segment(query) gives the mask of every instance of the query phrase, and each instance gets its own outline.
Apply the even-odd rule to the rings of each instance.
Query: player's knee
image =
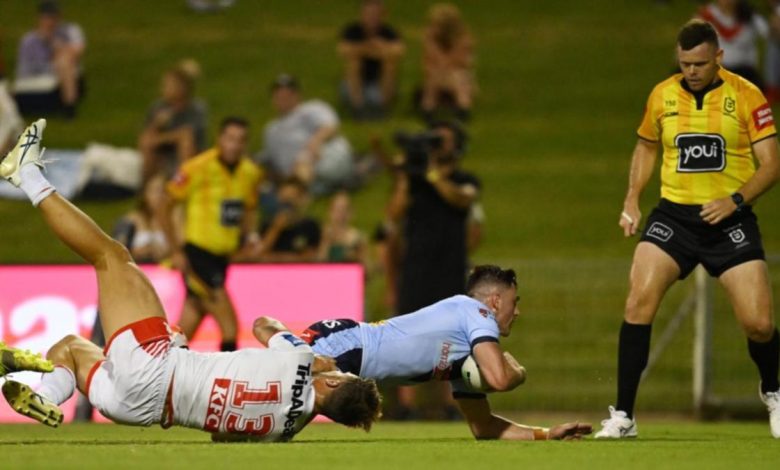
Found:
[[[632,292],[629,296],[626,302],[624,318],[627,322],[635,324],[646,324],[652,322],[655,312],[654,313],[653,303],[647,296],[640,293],[636,293]]]
[[[744,325],[745,332],[748,338],[753,341],[762,343],[770,341],[774,335],[775,327],[771,318],[764,318],[752,321],[749,323]]]
[[[115,240],[111,240],[111,244],[107,251],[107,256],[111,258],[114,262],[125,263],[132,262],[133,260],[131,255],[128,249],[122,244]]]
[[[79,340],[79,337],[75,335],[67,335],[55,344],[47,351],[46,358],[56,364],[61,364],[68,361],[71,356],[70,348],[73,343]]]

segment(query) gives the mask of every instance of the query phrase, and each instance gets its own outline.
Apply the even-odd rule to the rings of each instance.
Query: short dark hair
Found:
[[[45,0],[38,3],[38,13],[42,15],[58,16],[62,13],[59,5],[56,1],[52,0]]]
[[[304,193],[308,192],[308,185],[300,178],[296,176],[289,176],[280,181],[278,185],[278,189],[288,186],[292,186],[296,188],[300,191]]]
[[[677,42],[681,49],[687,51],[692,49],[703,43],[708,43],[719,49],[719,42],[716,30],[710,23],[700,19],[692,19],[685,24],[678,33]]]
[[[249,121],[245,118],[237,116],[227,116],[221,121],[220,126],[220,133],[222,133],[227,127],[234,126],[240,127],[246,129],[250,128]]]
[[[517,287],[516,272],[512,269],[503,269],[495,265],[480,265],[473,268],[469,275],[467,282],[467,290],[468,295],[472,296],[478,288],[487,285],[499,285],[505,287]]]
[[[350,377],[343,382],[327,396],[322,406],[322,414],[336,422],[349,427],[361,428],[368,432],[372,426],[382,415],[381,410],[382,399],[375,381],[358,377]]]
[[[286,88],[297,91],[300,91],[300,83],[296,77],[287,73],[280,73],[272,82],[270,88],[271,92],[272,92],[280,88]]]

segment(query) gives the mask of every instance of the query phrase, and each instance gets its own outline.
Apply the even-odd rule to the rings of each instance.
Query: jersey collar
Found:
[[[695,91],[691,90],[683,75],[680,80],[680,84],[683,89],[694,97],[696,101],[696,106],[697,110],[702,110],[704,98],[707,93],[718,88],[723,85],[725,81],[721,75],[723,69],[719,68],[715,78],[711,83],[701,90]]]

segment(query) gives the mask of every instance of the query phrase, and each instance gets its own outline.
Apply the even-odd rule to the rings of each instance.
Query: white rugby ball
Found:
[[[464,362],[462,366],[462,377],[463,381],[471,390],[483,392],[491,391],[491,389],[482,375],[476,361],[470,354]]]

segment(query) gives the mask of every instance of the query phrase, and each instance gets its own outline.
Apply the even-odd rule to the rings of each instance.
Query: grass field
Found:
[[[518,442],[474,441],[462,423],[434,424],[427,423],[395,424],[381,423],[369,435],[330,424],[314,424],[302,432],[291,444],[212,444],[205,433],[185,429],[134,428],[111,425],[67,425],[57,431],[37,425],[8,425],[0,427],[0,467],[7,469],[68,468],[182,468],[190,469],[231,468],[280,468],[397,469],[425,469],[471,470],[478,468],[504,469],[545,468],[720,469],[747,468],[756,469],[775,469],[780,458],[780,446],[772,441],[764,424],[698,424],[687,422],[667,422],[641,425],[641,439],[628,441],[610,442],[588,440],[577,442]]]
[[[664,8],[649,0],[535,1],[499,0],[458,1],[476,34],[480,93],[469,128],[472,139],[464,165],[482,178],[487,219],[486,240],[474,256],[474,262],[493,262],[515,267],[520,275],[523,316],[504,345],[528,366],[530,383],[522,395],[506,394],[494,400],[499,409],[604,410],[614,397],[616,343],[634,240],[624,240],[616,225],[625,187],[630,154],[647,93],[671,71],[674,36],[679,25],[690,17],[697,2],[679,0]],[[340,66],[335,56],[335,37],[340,26],[354,15],[354,1],[280,0],[238,1],[235,7],[218,15],[196,15],[186,10],[183,0],[70,0],[65,3],[66,16],[83,25],[89,42],[86,59],[89,93],[75,121],[52,120],[45,139],[49,147],[83,148],[89,140],[132,147],[149,103],[155,98],[160,73],[182,57],[193,57],[202,63],[204,76],[197,93],[209,102],[212,132],[223,114],[245,114],[254,124],[253,150],[259,149],[262,124],[272,116],[266,89],[271,78],[281,70],[298,74],[308,95],[335,101]],[[0,201],[0,263],[65,263],[79,260],[46,231],[40,219],[27,203]],[[692,327],[688,321],[642,390],[638,403],[641,409],[690,411],[690,342]],[[755,373],[724,296],[719,291],[716,304],[716,386],[722,391],[748,397],[757,405]],[[406,37],[408,53],[402,67],[402,96],[407,97],[419,80],[420,37],[429,1],[390,2],[390,18]],[[9,72],[13,70],[16,41],[33,23],[33,1],[1,0],[4,47]],[[376,124],[344,123],[344,133],[361,149],[373,133],[388,140],[392,130],[419,126],[404,99],[390,120]],[[390,181],[385,176],[355,195],[356,225],[368,232],[380,220]],[[780,254],[780,188],[765,194],[757,208],[767,251]],[[132,202],[79,201],[79,205],[107,230]],[[367,316],[375,320],[388,314],[377,298],[382,278],[371,278],[368,285]],[[676,286],[662,306],[656,331],[670,318],[690,284]],[[657,200],[658,186],[654,180],[642,201],[645,214]],[[780,298],[780,263],[772,263],[775,298]],[[324,200],[313,205],[313,214],[324,215]]]

